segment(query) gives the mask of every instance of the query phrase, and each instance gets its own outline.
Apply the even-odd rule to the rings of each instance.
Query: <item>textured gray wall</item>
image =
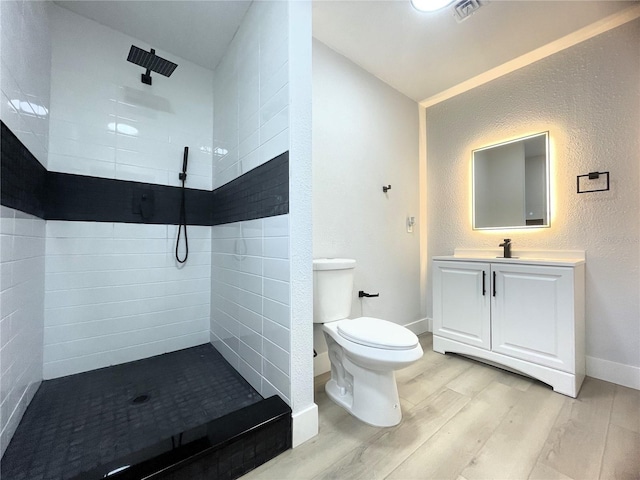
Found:
[[[427,109],[427,219],[429,256],[452,254],[455,247],[494,248],[507,233],[517,248],[558,249],[584,249],[587,253],[586,313],[587,317],[587,356],[634,367],[640,366],[640,281],[639,276],[640,182],[640,21],[636,20]],[[549,130],[551,142],[551,228],[502,231],[473,231],[471,227],[471,151],[476,148],[521,136]],[[576,195],[576,176],[597,170],[611,172],[611,191]],[[427,292],[431,292],[431,275],[428,271]],[[428,315],[433,316],[429,298]]]
[[[379,298],[359,300],[354,294],[351,317],[366,316],[379,317],[404,326],[421,318],[419,284],[419,237],[417,224],[413,233],[406,232],[406,216],[418,216],[419,209],[418,170],[418,108],[417,104],[315,39],[313,47],[313,257],[345,257],[357,260],[354,291],[362,290],[380,294]],[[387,194],[383,193],[382,185],[393,185]]]

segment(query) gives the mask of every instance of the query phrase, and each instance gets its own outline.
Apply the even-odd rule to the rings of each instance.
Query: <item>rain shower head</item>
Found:
[[[148,52],[132,45],[127,59],[130,62],[138,65],[146,69],[146,73],[143,73],[141,77],[143,83],[150,85],[152,84],[151,71],[159,73],[169,78],[178,65],[170,61],[156,55],[154,49],[152,49]]]

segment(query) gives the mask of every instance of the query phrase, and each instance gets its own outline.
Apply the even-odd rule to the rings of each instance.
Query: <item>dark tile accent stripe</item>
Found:
[[[266,163],[250,171],[213,191],[213,225],[217,225],[234,222],[287,214],[289,210],[289,153],[285,152]]]
[[[200,426],[180,433],[137,452],[73,477],[74,480],[88,480],[106,478],[117,480],[137,480],[143,478],[184,479],[197,480],[212,479],[236,479],[281,453],[291,448],[291,410],[285,402],[277,396],[274,396],[243,408]],[[109,474],[124,466],[129,466],[118,473]]]
[[[1,204],[49,220],[165,224],[178,225],[181,193],[180,187],[176,187],[47,171],[10,130],[2,122],[1,177]],[[213,191],[185,189],[187,224],[209,226],[285,214],[289,212],[288,152],[286,152]]]
[[[45,211],[44,201],[47,171],[43,165],[38,161],[4,123],[0,122],[0,136],[1,140],[0,147],[1,154],[0,185],[0,201],[2,205],[39,217],[44,219]]]
[[[180,188],[153,184],[53,172],[48,172],[47,184],[45,218],[51,220],[163,224],[179,224],[179,218],[181,195]],[[211,191],[185,189],[186,218],[189,225],[211,225]]]

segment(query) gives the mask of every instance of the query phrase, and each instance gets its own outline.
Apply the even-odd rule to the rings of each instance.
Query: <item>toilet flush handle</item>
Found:
[[[370,294],[361,290],[358,292],[358,296],[359,298],[366,297],[379,297],[379,293],[374,294]]]

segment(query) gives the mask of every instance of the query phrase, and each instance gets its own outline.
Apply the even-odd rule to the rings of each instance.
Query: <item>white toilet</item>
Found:
[[[314,323],[322,323],[331,365],[331,378],[325,386],[328,396],[336,403],[361,420],[374,426],[386,427],[396,425],[401,421],[402,416],[394,371],[407,366],[421,358],[423,351],[415,334],[403,326],[384,320],[368,317],[349,319],[353,290],[353,275],[356,262],[352,259],[315,259],[314,264]]]

